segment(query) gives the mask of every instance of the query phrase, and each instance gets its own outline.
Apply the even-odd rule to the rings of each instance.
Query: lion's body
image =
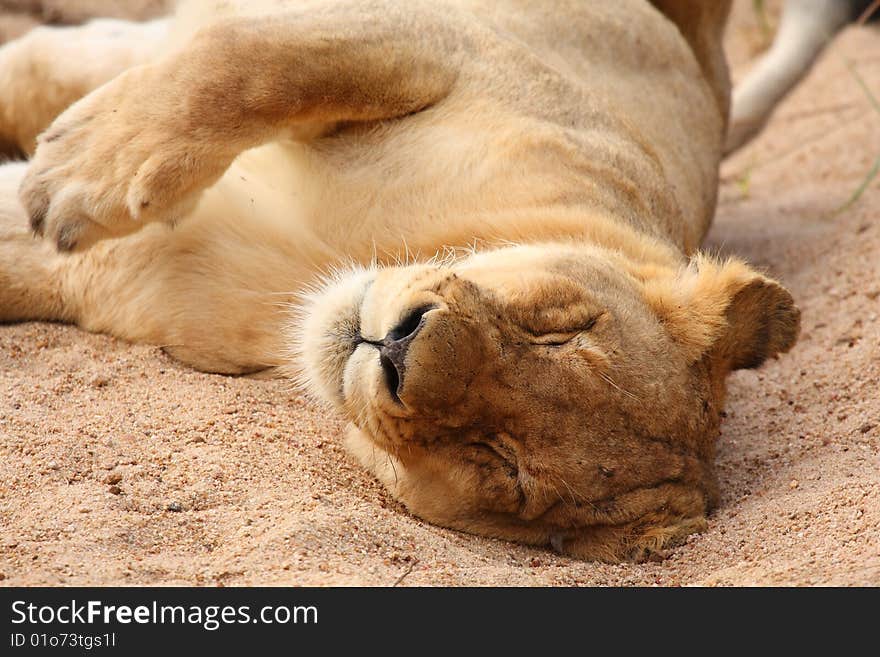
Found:
[[[572,553],[611,559],[634,555],[697,528],[714,495],[711,461],[726,371],[755,364],[793,342],[791,316],[760,319],[769,346],[755,346],[756,332],[735,328],[744,346],[727,344],[724,326],[738,327],[741,292],[770,298],[787,314],[791,298],[754,291],[776,284],[738,267],[682,274],[707,231],[714,209],[729,90],[720,41],[728,4],[683,0],[534,3],[458,0],[407,2],[229,2],[219,23],[210,3],[187,3],[175,24],[153,23],[145,66],[127,71],[67,111],[42,137],[31,165],[0,166],[0,320],[60,319],[132,340],[160,344],[189,365],[215,372],[244,372],[284,365],[291,359],[290,304],[329,267],[368,267],[323,290],[307,306],[304,367],[313,387],[335,401],[361,430],[353,448],[414,511],[443,524],[537,543],[552,541]],[[442,349],[422,353],[394,366],[406,413],[428,413],[434,425],[423,426],[393,410],[380,422],[358,390],[354,367],[361,367],[375,399],[382,374],[372,346],[401,321],[399,305],[411,306],[427,294],[419,267],[388,269],[386,279],[369,268],[468,247],[490,254],[491,273],[478,256],[456,274],[495,292],[466,314],[473,321],[495,303],[527,294],[529,308],[586,301],[558,280],[561,272],[589,288],[607,317],[641,327],[639,339],[614,338],[615,349],[594,345],[579,355],[600,373],[607,405],[597,404],[597,388],[563,387],[557,409],[574,423],[552,421],[539,406],[523,419],[534,442],[554,423],[574,435],[585,420],[575,412],[581,394],[591,394],[589,411],[632,420],[632,436],[624,440],[611,427],[584,444],[621,439],[601,472],[622,472],[624,456],[648,439],[644,462],[627,475],[571,486],[587,499],[606,499],[589,520],[535,520],[553,504],[525,503],[512,527],[478,505],[454,502],[481,484],[431,460],[405,462],[394,440],[437,440],[436,427],[492,426],[510,451],[522,433],[440,394],[443,409],[461,409],[457,421],[447,422],[406,396]],[[34,137],[11,129],[28,110],[0,83],[0,133],[27,151]],[[472,292],[442,277],[433,282],[429,310],[470,307]],[[0,50],[0,74],[42,47],[26,40]],[[471,354],[477,362],[508,358],[515,346],[500,350],[485,345]],[[471,351],[461,345],[431,367],[454,380],[448,365]],[[23,236],[26,212],[35,229],[71,255]],[[538,270],[554,273],[528,294],[515,286]],[[564,533],[579,523],[606,528],[584,536]],[[477,388],[476,395],[497,410],[507,402]],[[384,301],[368,301],[369,287],[388,286]],[[653,416],[630,399],[655,396]],[[500,329],[506,308],[485,326],[488,335]],[[629,511],[615,511],[606,500],[619,493]],[[437,507],[443,485],[459,491]],[[20,183],[25,209],[10,201]],[[383,475],[393,457],[398,459],[392,478]],[[62,107],[40,108],[39,115],[56,115]],[[516,384],[536,393],[527,376]],[[447,385],[425,380],[422,391]],[[498,246],[534,244],[533,251]],[[390,456],[376,460],[376,445]],[[622,351],[632,360],[615,364]]]
[[[320,122],[313,130],[334,133],[321,139],[277,141],[242,155],[174,232],[155,228],[107,249],[106,266],[95,253],[87,256],[87,265],[66,262],[71,316],[87,328],[172,347],[185,360],[202,369],[241,372],[279,364],[283,351],[277,328],[286,300],[319,272],[340,261],[392,261],[407,254],[430,256],[442,249],[484,243],[586,239],[628,243],[628,248],[642,249],[642,236],[658,239],[686,254],[696,249],[713,214],[724,112],[677,28],[646,2],[546,3],[525,8],[511,2],[449,2],[443,14],[461,39],[464,59],[455,89],[437,108],[400,120],[339,129]],[[203,2],[185,4],[168,49],[212,15]],[[438,2],[415,27],[434,28]],[[134,300],[125,299],[121,288],[140,290]],[[81,276],[98,283],[84,294]],[[419,12],[421,5],[408,3],[399,12]],[[260,13],[259,3],[245,3],[247,13]],[[107,273],[95,277],[94,267],[106,267]],[[391,25],[405,17],[385,16]]]

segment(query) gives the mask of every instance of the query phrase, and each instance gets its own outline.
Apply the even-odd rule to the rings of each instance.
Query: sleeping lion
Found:
[[[552,548],[575,557],[611,561],[652,559],[703,526],[718,495],[713,463],[728,374],[791,349],[798,335],[799,311],[782,285],[737,260],[720,261],[698,252],[714,212],[730,93],[721,37],[730,2],[693,0],[503,0],[185,1],[171,18],[142,23],[103,20],[77,28],[42,28],[0,49],[0,140],[29,154],[29,162],[0,165],[0,321],[52,320],[159,346],[194,369],[231,375],[267,371],[296,378],[350,422],[346,446],[414,514],[443,526]]]

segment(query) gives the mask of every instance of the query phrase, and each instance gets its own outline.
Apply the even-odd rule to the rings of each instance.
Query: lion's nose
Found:
[[[412,343],[424,324],[424,315],[434,307],[424,306],[415,309],[406,315],[403,320],[392,329],[378,345],[380,354],[380,362],[384,372],[389,391],[396,401],[400,401],[399,392],[403,386],[406,367],[406,355]]]

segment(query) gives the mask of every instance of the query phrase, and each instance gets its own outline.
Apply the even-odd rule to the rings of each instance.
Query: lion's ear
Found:
[[[759,276],[755,277],[735,293],[726,313],[728,328],[716,344],[713,353],[729,364],[730,370],[754,368],[760,366],[766,359],[788,351],[797,342],[800,326],[800,313],[790,293],[776,281]]]
[[[688,361],[693,362],[707,356],[721,360],[730,370],[757,367],[768,358],[789,350],[797,340],[800,322],[800,313],[790,293],[779,283],[758,273],[740,261],[732,260],[721,263],[699,256],[674,276],[653,278],[645,282],[646,298],[675,341],[680,344]]]

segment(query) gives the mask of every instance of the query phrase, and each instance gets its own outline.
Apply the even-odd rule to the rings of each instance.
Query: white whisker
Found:
[[[600,372],[600,377],[617,390],[622,393],[634,400],[638,401],[638,397],[632,393],[626,390],[617,384],[608,374],[604,372]]]

